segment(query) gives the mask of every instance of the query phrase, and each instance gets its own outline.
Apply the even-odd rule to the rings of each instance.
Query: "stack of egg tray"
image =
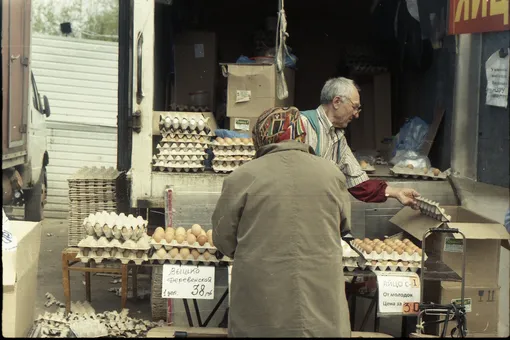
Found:
[[[394,272],[398,271],[405,272],[417,272],[421,266],[421,256],[416,251],[411,255],[405,252],[399,254],[395,251],[389,253],[383,250],[379,255],[375,250],[368,254],[364,249],[352,242],[351,241],[352,246],[356,248],[363,256],[366,261],[365,264],[359,263],[359,267],[362,269],[368,269],[372,271],[390,271]],[[425,254],[425,260],[428,258]]]
[[[252,160],[255,155],[255,150],[252,139],[244,138],[234,138],[232,139],[228,138],[222,139],[218,138],[212,142],[212,148],[214,156],[213,163],[213,170],[218,173],[219,172],[227,173],[235,170],[243,164]]]
[[[196,172],[205,170],[205,161],[207,157],[206,149],[208,149],[210,142],[210,138],[212,134],[207,123],[208,119],[203,117],[202,113],[180,113],[175,112],[160,114],[159,126],[162,137],[161,141],[157,144],[158,153],[153,158],[153,170],[158,171]]]
[[[363,265],[365,262],[355,250],[353,250],[349,244],[343,240],[341,240],[342,250],[343,250],[342,255],[342,264],[344,269],[348,271],[352,271],[357,268],[359,268],[359,264]]]
[[[109,213],[103,212],[92,215],[84,219],[83,226],[88,236],[79,242],[78,246],[80,250],[77,257],[83,262],[87,262],[93,260],[97,263],[101,263],[104,259],[115,260],[120,260],[124,265],[132,261],[138,265],[148,260],[148,253],[150,249],[150,238],[147,234],[147,222],[140,216],[136,218],[132,215],[126,216],[122,214]]]
[[[442,222],[447,222],[451,221],[451,216],[446,214],[445,209],[440,207],[438,202],[437,202],[421,197],[416,198],[421,213]]]
[[[420,178],[425,179],[440,180],[444,180],[448,177],[445,172],[441,172],[437,169],[419,168],[412,168],[400,166],[395,166],[390,169],[390,174],[395,177],[400,177],[407,178],[411,177],[416,179]]]
[[[127,181],[125,173],[119,171],[112,167],[108,168],[102,167],[84,167],[68,179],[69,191],[69,217],[68,246],[77,246],[78,242],[86,236],[83,226],[83,221],[89,214],[93,214],[98,211],[115,212],[119,212],[127,208],[128,196]]]
[[[178,263],[185,264],[189,263],[194,265],[201,264],[205,264],[207,265],[212,264],[217,265],[222,262],[227,263],[233,262],[230,258],[225,256],[220,259],[217,256],[217,249],[206,242],[202,247],[196,241],[195,244],[190,244],[186,241],[184,241],[180,244],[174,240],[168,244],[164,239],[158,243],[151,239],[151,245],[155,250],[153,254],[150,258],[151,262],[160,264],[169,263],[173,264]],[[182,254],[182,249],[188,249],[189,251],[185,259]],[[196,256],[193,256],[192,250],[197,250]]]

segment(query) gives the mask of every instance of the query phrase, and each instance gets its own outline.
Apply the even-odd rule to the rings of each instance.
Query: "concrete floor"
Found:
[[[68,246],[67,231],[68,229],[67,220],[57,219],[45,219],[42,223],[42,234],[38,274],[38,288],[35,315],[36,317],[46,311],[53,312],[58,308],[55,305],[48,308],[44,306],[46,299],[45,294],[48,292],[54,295],[58,301],[65,302],[62,283],[62,267],[61,256],[62,250]],[[120,297],[113,292],[108,291],[109,288],[120,288],[120,283],[112,284],[111,281],[118,277],[108,277],[93,275],[91,278],[91,292],[92,298],[91,305],[98,312],[110,311],[115,310],[120,311]],[[143,300],[128,299],[127,307],[130,311],[129,316],[142,319],[151,320],[151,312],[150,297]],[[71,300],[75,302],[80,301],[85,301],[85,292],[84,277],[83,273],[77,272],[71,272]],[[147,289],[150,291],[150,281],[142,276],[138,280],[138,290]]]

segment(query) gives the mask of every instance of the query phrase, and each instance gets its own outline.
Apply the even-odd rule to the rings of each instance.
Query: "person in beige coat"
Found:
[[[253,131],[256,158],[237,169],[224,180],[222,192],[212,217],[214,243],[221,253],[234,259],[232,274],[228,333],[229,337],[350,337],[349,309],[346,300],[342,262],[341,232],[350,230],[350,202],[344,175],[332,162],[314,155],[314,151],[303,142],[305,134],[297,108],[270,109],[259,117]]]

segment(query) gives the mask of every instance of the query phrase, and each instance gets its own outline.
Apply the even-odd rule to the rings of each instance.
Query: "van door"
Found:
[[[4,129],[2,148],[3,152],[8,152],[13,151],[18,152],[26,149],[25,141],[28,107],[29,75],[30,37],[30,30],[31,0],[2,0],[2,93],[3,97],[2,118]]]

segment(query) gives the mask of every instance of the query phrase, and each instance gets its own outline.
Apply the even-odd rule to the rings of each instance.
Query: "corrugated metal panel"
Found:
[[[116,167],[117,155],[117,98],[118,48],[117,43],[39,35],[35,34],[32,39],[32,68],[41,95],[49,96],[52,114],[47,121],[47,147],[50,157],[50,163],[47,169],[48,183],[48,203],[45,210],[45,216],[53,218],[68,218],[68,178],[83,166],[97,166]]]

